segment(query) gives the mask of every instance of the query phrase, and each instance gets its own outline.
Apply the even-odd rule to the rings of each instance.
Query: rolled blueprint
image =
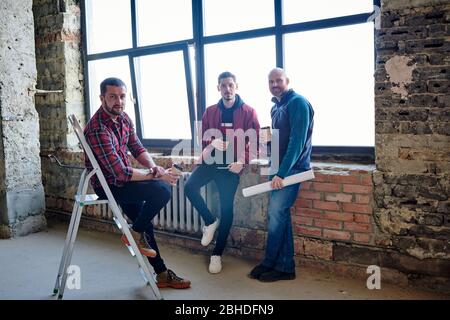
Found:
[[[284,187],[298,183],[308,180],[314,179],[314,173],[312,169],[305,172],[300,173],[289,176],[283,179],[283,185]],[[243,189],[242,191],[244,197],[248,197],[262,193],[272,190],[271,185],[271,181],[259,184],[249,187]]]

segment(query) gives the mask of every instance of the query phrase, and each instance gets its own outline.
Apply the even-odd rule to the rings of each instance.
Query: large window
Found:
[[[315,127],[313,133],[313,144],[319,146],[340,146],[344,143],[349,146],[374,146],[374,79],[370,76],[373,72],[373,63],[374,59],[372,27],[369,23],[348,26],[316,30],[285,35],[285,66],[291,76],[291,86],[308,98],[315,110]]]
[[[352,149],[373,152],[374,140],[374,23],[368,20],[379,0],[323,0],[311,1],[289,0],[229,0],[225,2],[214,0],[83,0],[82,5],[85,51],[89,115],[99,106],[98,85],[107,76],[121,77],[128,85],[130,94],[127,111],[135,120],[137,132],[146,146],[171,147],[183,139],[191,139],[195,126],[207,106],[217,103],[220,97],[217,87],[217,77],[223,70],[237,74],[238,92],[245,102],[256,109],[262,126],[270,125],[271,96],[268,89],[267,74],[275,66],[284,67],[290,78],[291,87],[311,101],[315,112],[313,143],[316,151],[331,148],[335,152]]]
[[[184,60],[182,51],[171,52],[140,57],[136,59],[137,78],[142,126],[142,134],[144,139],[191,139],[191,134],[189,123],[189,111],[186,105],[187,98],[187,87],[185,79],[185,74],[179,71],[184,69]],[[164,66],[163,70],[160,66]]]

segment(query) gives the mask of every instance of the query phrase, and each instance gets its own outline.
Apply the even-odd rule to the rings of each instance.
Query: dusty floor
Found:
[[[281,281],[274,283],[264,283],[247,278],[247,274],[254,265],[253,261],[248,261],[225,255],[223,259],[223,271],[216,275],[208,274],[207,269],[209,260],[207,256],[193,253],[181,248],[160,244],[160,248],[167,265],[181,275],[188,277],[192,282],[192,288],[184,290],[162,289],[161,292],[165,300],[181,300],[274,299],[278,300],[305,299],[450,299],[449,296],[410,288],[406,289],[383,283],[381,290],[367,290],[365,281],[333,277],[327,273],[302,267],[297,269],[297,279],[290,281]],[[145,285],[137,269],[136,262],[121,243],[117,235],[80,229],[71,264],[80,266],[81,273],[81,289],[66,290],[64,299],[154,299],[151,289]],[[0,299],[55,299],[51,296],[68,225],[56,225],[46,231],[14,239],[0,240]]]

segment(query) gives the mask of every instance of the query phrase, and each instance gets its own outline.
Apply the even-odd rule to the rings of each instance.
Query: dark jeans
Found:
[[[128,182],[123,187],[119,187],[110,185],[110,189],[116,201],[121,207],[124,214],[133,221],[133,230],[141,233],[145,232],[146,238],[151,247],[158,253],[154,258],[147,257],[156,274],[167,270],[158,248],[154,235],[152,220],[166,204],[170,200],[171,194],[171,187],[166,183],[159,181],[140,181],[138,182]],[[101,200],[107,198],[102,188],[94,190]]]
[[[219,193],[221,212],[220,222],[218,230],[218,234],[215,247],[212,254],[221,256],[225,248],[227,239],[230,231],[233,219],[233,206],[234,198],[239,182],[239,175],[233,173],[226,169],[219,169],[215,166],[202,164],[197,167],[192,173],[185,186],[185,194],[204,220],[206,225],[210,225],[215,221],[215,217],[212,215],[200,193],[200,188],[212,181],[216,183]]]

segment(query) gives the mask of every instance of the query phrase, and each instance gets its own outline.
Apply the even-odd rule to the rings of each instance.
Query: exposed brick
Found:
[[[321,193],[312,191],[300,191],[299,194],[300,198],[307,199],[320,200],[321,198]]]
[[[318,240],[306,239],[307,238],[303,239],[303,240],[301,244],[300,253],[304,255],[327,260],[332,260],[333,246],[331,242],[326,242]]]
[[[371,196],[357,194],[356,196],[355,194],[355,202],[359,204],[369,204],[371,199]]]
[[[339,184],[330,183],[326,183],[314,182],[313,184],[313,188],[315,191],[334,192],[340,192],[341,190],[341,185]]]
[[[329,182],[330,180],[330,175],[325,174],[318,172],[317,172],[314,174],[315,178],[314,177],[313,182]]]
[[[336,194],[326,194],[325,196],[325,200],[328,201],[346,202],[348,203],[352,201],[353,195],[349,194],[340,193]]]
[[[296,226],[296,232],[299,234],[305,235],[318,236],[320,237],[322,234],[322,229],[318,228],[302,226]]]
[[[313,204],[312,205],[312,200],[306,199],[297,199],[295,203],[295,206],[302,208],[312,208]]]
[[[335,202],[331,202],[315,200],[313,202],[313,206],[315,209],[330,210],[334,211],[338,211],[340,208],[339,204]]]
[[[301,190],[311,190],[312,188],[312,182],[305,182],[301,183]]]
[[[369,234],[354,233],[353,236],[353,240],[357,242],[368,243],[370,242],[370,238],[371,238]]]
[[[301,225],[305,225],[312,226],[313,224],[313,218],[304,216],[294,216],[293,218],[293,222]]]
[[[322,214],[320,210],[309,209],[305,208],[301,208],[296,211],[298,215],[302,216],[306,216],[310,217],[319,218],[323,215]]]
[[[369,224],[356,223],[348,222],[344,222],[344,230],[353,231],[355,232],[368,233],[372,231],[372,226]]]
[[[350,185],[343,185],[343,192],[346,193],[350,193],[367,194],[371,194],[372,192],[372,187],[370,186],[354,185]]]
[[[347,203],[343,203],[342,205],[343,211],[349,212],[362,213],[368,213],[366,214],[372,213],[372,207],[368,205],[363,204]]]
[[[342,221],[346,221],[350,222],[354,220],[354,214],[350,213],[343,212],[329,211],[324,211],[324,213],[320,216],[326,219],[333,220]]]
[[[334,229],[342,229],[342,222],[338,221],[330,220],[318,219],[314,219],[314,226],[323,228]]]
[[[370,215],[360,214],[354,214],[354,222],[361,223],[370,223],[371,221],[371,217]]]
[[[372,186],[373,184],[372,176],[370,175],[365,175],[361,176],[361,184],[367,186]]]
[[[333,230],[324,229],[323,231],[323,235],[325,238],[341,240],[349,240],[351,236],[350,232]]]
[[[359,184],[360,182],[360,176],[356,175],[331,175],[330,177],[330,181],[334,183],[353,184]]]

